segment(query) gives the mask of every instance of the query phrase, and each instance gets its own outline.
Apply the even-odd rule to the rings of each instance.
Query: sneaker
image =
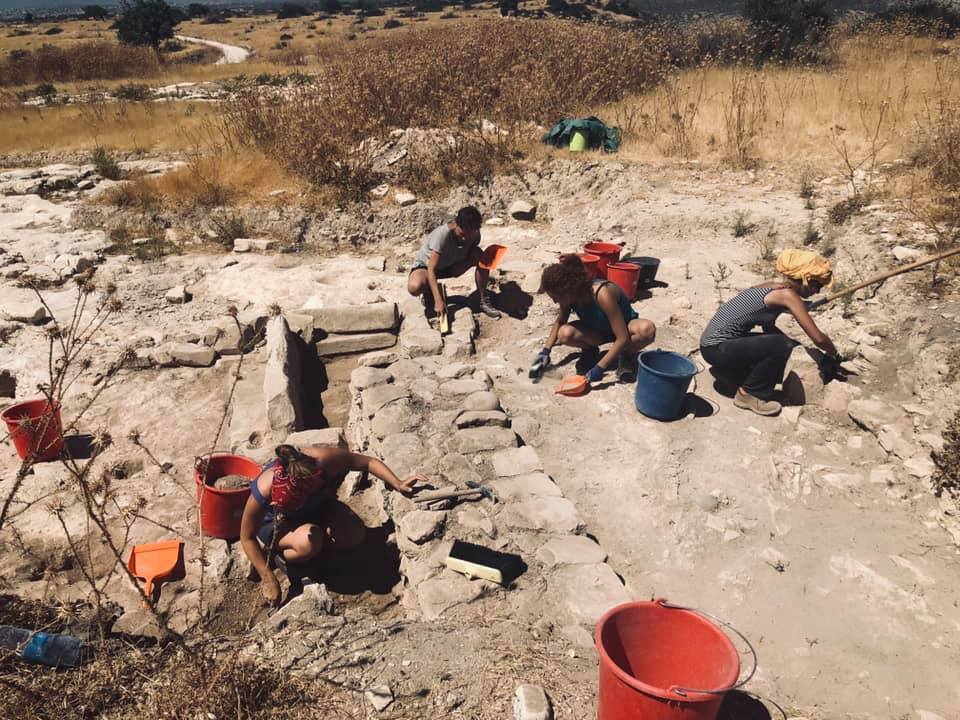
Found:
[[[619,381],[625,383],[631,383],[635,381],[637,376],[637,358],[629,354],[621,354],[618,360],[618,364],[616,372],[616,376]]]
[[[778,402],[770,400],[763,400],[750,394],[742,393],[738,389],[734,401],[734,405],[739,408],[749,410],[761,416],[774,416],[780,413],[782,409],[782,405]]]
[[[480,312],[489,317],[495,319],[499,319],[502,317],[502,313],[491,305],[485,298],[480,300],[479,307]]]

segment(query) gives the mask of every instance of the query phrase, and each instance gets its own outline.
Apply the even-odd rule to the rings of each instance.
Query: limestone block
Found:
[[[439,511],[415,510],[406,514],[399,520],[398,527],[401,533],[408,539],[417,544],[421,544],[442,534],[447,516],[447,512]]]
[[[332,427],[321,429],[305,430],[291,433],[286,438],[285,443],[300,447],[318,446],[319,447],[335,447],[346,448],[347,445],[342,428]]]
[[[542,472],[534,472],[495,480],[489,483],[500,500],[511,500],[520,499],[531,496],[543,496],[562,497],[563,493],[559,487],[552,479]]]
[[[571,535],[553,539],[540,548],[537,552],[537,558],[547,566],[586,564],[601,563],[607,559],[607,553],[595,541],[583,536]]]
[[[500,427],[476,427],[458,431],[454,434],[450,442],[450,448],[454,451],[465,455],[480,452],[498,450],[502,448],[515,448],[517,444],[516,434],[511,429]]]
[[[214,349],[206,346],[187,343],[178,343],[166,346],[166,348],[174,364],[189,367],[209,367],[214,363],[216,356]]]
[[[396,336],[388,331],[368,334],[331,334],[314,344],[318,357],[323,357],[364,352],[393,347],[396,343]]]
[[[401,337],[401,345],[405,352],[412,358],[440,354],[442,350],[442,338],[439,331],[431,330],[416,330],[403,333]]]
[[[384,368],[389,366],[401,359],[399,353],[392,351],[380,351],[366,354],[359,359],[359,365],[367,367],[373,367]]]
[[[500,409],[500,404],[497,395],[493,392],[488,390],[484,390],[480,392],[475,392],[467,396],[464,400],[462,406],[464,410],[471,411],[492,411]]]
[[[416,410],[412,402],[408,399],[400,399],[387,405],[377,412],[372,419],[371,428],[374,435],[378,440],[388,435],[408,432],[419,428],[422,424],[422,417]]]
[[[328,334],[339,333],[353,334],[392,331],[396,329],[398,322],[397,304],[390,302],[383,302],[360,305],[317,307],[305,306],[301,312],[313,316],[316,328]]]
[[[375,386],[390,383],[393,379],[393,374],[387,370],[373,367],[360,366],[353,370],[350,381],[350,388],[352,392],[356,393]]]
[[[510,204],[508,211],[510,215],[513,219],[525,221],[534,221],[537,210],[537,205],[531,202],[523,200],[517,200]]]
[[[517,687],[513,702],[514,720],[551,720],[552,714],[549,700],[543,688],[535,685],[524,684]]]
[[[442,395],[450,397],[467,396],[477,393],[487,391],[488,386],[483,381],[471,378],[449,380],[440,384],[440,391]]]
[[[542,463],[536,452],[528,446],[500,450],[493,455],[492,460],[495,472],[498,477],[511,477],[536,472],[544,470]]]
[[[295,338],[289,330],[286,320],[281,315],[269,319],[267,326],[267,360],[265,368],[263,390],[267,408],[267,418],[270,429],[277,433],[285,435],[302,428],[301,387],[301,363]]]
[[[896,406],[885,402],[873,399],[859,399],[851,401],[848,405],[848,413],[851,419],[858,425],[875,434],[879,433],[883,426],[893,424],[903,416],[903,411]]]
[[[594,625],[606,611],[615,606],[632,599],[620,580],[610,567],[604,563],[571,565],[560,567],[553,576],[560,587],[568,610],[582,623]]]
[[[425,580],[418,586],[417,591],[418,600],[425,620],[432,621],[442,616],[444,612],[456,606],[469,603],[475,600],[483,594],[488,585],[484,580],[470,580],[458,575],[450,576],[446,574],[440,577]]]
[[[486,426],[492,426],[507,427],[510,423],[506,414],[500,411],[468,411],[459,415],[456,420],[456,424],[459,429]]]
[[[583,526],[574,504],[565,498],[553,496],[527,496],[514,501],[496,517],[502,525],[528,530],[544,531],[555,534],[577,533]]]
[[[401,399],[407,398],[411,395],[408,390],[395,384],[385,384],[381,385],[376,385],[365,390],[361,394],[361,403],[365,417],[371,418],[383,408],[392,403]]]

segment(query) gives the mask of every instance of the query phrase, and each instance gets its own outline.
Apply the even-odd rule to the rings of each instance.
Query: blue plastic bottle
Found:
[[[10,626],[0,626],[0,648],[15,651],[24,661],[55,667],[77,667],[88,658],[90,648],[82,641],[72,636],[41,632],[33,632],[29,630]]]

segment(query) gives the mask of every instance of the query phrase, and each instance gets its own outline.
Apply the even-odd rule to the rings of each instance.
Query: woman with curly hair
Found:
[[[286,566],[292,584],[299,580],[301,567],[317,557],[324,549],[345,550],[359,545],[364,541],[365,527],[361,519],[336,497],[337,489],[348,471],[369,472],[397,491],[410,496],[416,482],[428,482],[424,476],[415,474],[401,481],[384,463],[376,459],[337,448],[309,447],[301,450],[289,445],[280,445],[275,449],[276,457],[250,485],[251,493],[245,505],[241,523],[240,541],[244,551],[261,580],[261,591],[268,603],[275,605],[280,601],[280,585],[269,564],[274,552]]]
[[[830,338],[820,330],[808,312],[805,300],[833,282],[830,262],[813,251],[791,249],[783,252],[778,258],[776,270],[787,279],[769,282],[746,289],[721,306],[703,332],[700,341],[701,356],[715,369],[715,373],[739,385],[734,401],[734,406],[765,416],[776,415],[782,410],[781,403],[774,399],[776,384],[782,382],[788,359],[798,343],[778,330],[775,324],[780,314],[790,312],[814,344],[826,354],[828,367],[837,368],[842,359]],[[761,332],[752,332],[759,325]]]
[[[578,255],[566,255],[559,262],[544,269],[541,280],[540,292],[546,293],[560,308],[558,315],[552,326],[545,345],[538,355],[540,361],[549,361],[550,351],[557,343],[582,349],[581,358],[584,367],[592,365],[586,376],[591,383],[599,381],[616,360],[617,364],[616,374],[619,380],[630,383],[635,377],[637,353],[655,339],[656,327],[651,321],[639,318],[629,300],[615,283],[602,279],[591,280]],[[599,347],[607,343],[611,345],[602,356]],[[577,314],[577,320],[569,322],[570,311]]]

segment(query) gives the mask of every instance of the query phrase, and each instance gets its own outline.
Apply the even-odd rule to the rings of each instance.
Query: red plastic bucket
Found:
[[[197,488],[198,518],[201,530],[207,536],[225,539],[234,539],[239,537],[243,510],[250,492],[249,486],[236,489],[219,489],[211,486],[215,480],[226,475],[240,475],[254,479],[262,472],[261,466],[251,459],[241,456],[223,453],[217,453],[202,459],[196,466],[194,475]],[[203,461],[207,463],[206,474],[206,487],[204,490],[202,466]]]
[[[636,298],[641,268],[637,264],[626,262],[612,262],[607,265],[607,279],[618,285],[629,300],[632,300]]]
[[[600,658],[599,673],[598,720],[715,720],[726,692],[736,687],[740,669],[739,654],[725,633],[698,612],[658,600],[651,602],[631,602],[616,607],[605,613],[595,628],[595,644]]]
[[[599,257],[599,265],[600,277],[606,277],[608,263],[616,263],[619,259],[622,246],[610,243],[593,242],[585,244],[582,251]]]
[[[62,427],[59,404],[55,402],[51,405],[46,399],[38,399],[15,404],[5,409],[0,416],[6,424],[17,453],[21,459],[26,459],[31,453],[36,461],[48,461],[58,458],[63,448]]]
[[[577,253],[586,270],[588,275],[592,279],[594,279],[602,277],[599,266],[600,260],[598,256],[587,253]]]

